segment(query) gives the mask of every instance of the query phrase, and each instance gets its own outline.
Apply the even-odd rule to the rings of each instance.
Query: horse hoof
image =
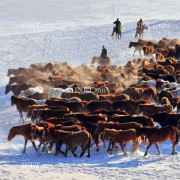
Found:
[[[144,156],[148,155],[146,154],[145,152]]]
[[[86,156],[89,157],[90,157],[90,155]]]
[[[61,151],[60,152],[61,154],[65,154],[65,152]]]
[[[99,148],[97,148],[96,151],[99,151]]]

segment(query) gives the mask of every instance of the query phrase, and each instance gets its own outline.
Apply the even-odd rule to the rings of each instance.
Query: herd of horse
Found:
[[[178,145],[180,125],[180,97],[180,80],[179,76],[180,68],[180,64],[177,58],[179,54],[178,49],[178,39],[163,39],[157,43],[150,41],[140,40],[133,45],[132,41],[130,47],[133,46],[138,49],[140,47],[144,50],[144,54],[148,56],[152,53],[149,45],[153,46],[156,53],[160,53],[164,58],[151,59],[143,59],[141,58],[130,61],[124,66],[99,64],[98,66],[82,64],[76,68],[66,62],[58,62],[43,64],[31,64],[28,68],[8,69],[9,82],[6,87],[5,94],[7,94],[12,90],[11,105],[15,105],[20,115],[20,119],[24,124],[23,112],[27,113],[25,118],[29,118],[32,122],[21,125],[12,127],[9,132],[8,139],[10,141],[17,135],[22,135],[25,140],[23,152],[25,154],[27,142],[30,141],[38,155],[42,147],[42,151],[52,151],[55,143],[55,155],[62,154],[67,155],[69,150],[76,157],[76,150],[79,145],[82,151],[79,157],[81,157],[87,152],[87,157],[90,157],[92,146],[96,145],[96,150],[100,151],[102,141],[105,147],[105,141],[108,140],[109,144],[107,151],[113,154],[118,143],[125,155],[127,153],[126,144],[132,141],[133,147],[133,152],[136,152],[141,142],[145,145],[147,140],[149,142],[144,155],[147,155],[149,149],[154,143],[159,155],[161,152],[157,143],[170,140],[172,147],[172,154],[176,154],[176,146]],[[61,150],[64,143],[66,146],[65,151]],[[40,141],[37,147],[35,141]]]

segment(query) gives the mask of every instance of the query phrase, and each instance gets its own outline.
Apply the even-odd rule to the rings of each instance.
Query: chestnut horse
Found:
[[[24,124],[23,113],[24,112],[28,112],[29,105],[30,106],[37,104],[35,100],[31,99],[26,99],[14,96],[11,96],[11,106],[16,105],[16,107],[20,115],[20,120],[21,122],[21,119]]]
[[[98,149],[99,151],[100,139],[100,135],[104,130],[106,128],[120,130],[127,130],[132,128],[135,129],[139,127],[142,127],[142,125],[138,123],[134,122],[123,123],[113,122],[107,122],[99,121],[95,132],[96,138],[96,144],[98,144]],[[108,151],[110,150],[110,145],[111,147],[112,140],[110,140],[108,148],[107,152]],[[142,137],[142,140],[144,140],[144,137]],[[104,145],[105,147],[105,144]]]
[[[136,137],[136,131],[135,129],[123,130],[118,130],[105,128],[104,131],[104,139],[110,139],[108,138],[112,139],[113,143],[113,148],[111,150],[111,155],[117,143],[119,143],[123,152],[124,152],[124,155],[128,154],[127,153],[125,150],[124,146],[127,142],[132,141],[134,147],[133,151],[134,153],[137,149],[137,145],[138,143]]]
[[[36,151],[37,153],[37,149],[34,141],[36,138],[33,138],[31,135],[31,128],[33,124],[31,123],[22,125],[18,126],[15,126],[11,128],[9,132],[8,139],[10,142],[16,135],[20,135],[23,136],[25,140],[23,153],[27,152],[26,151],[26,147],[28,140],[30,140],[32,144]]]
[[[179,137],[179,133],[177,128],[173,126],[167,126],[162,128],[152,127],[143,127],[137,128],[137,132],[143,134],[148,138],[149,144],[147,147],[146,151],[144,155],[145,156],[147,155],[148,151],[152,144],[156,144],[155,145],[157,149],[159,154],[161,154],[161,152],[158,146],[158,142],[164,142],[168,140],[170,140],[172,144],[173,150],[171,155],[177,154],[176,153],[176,149],[175,149],[177,144],[178,144]]]
[[[78,157],[77,156],[75,153],[76,148],[77,146],[81,146],[82,150],[80,157],[82,157],[85,153],[86,149],[88,149],[88,153],[87,157],[90,157],[90,149],[91,145],[92,137],[90,133],[84,130],[76,132],[71,131],[55,130],[54,134],[55,136],[55,140],[59,140],[65,143],[66,145],[65,157],[67,157],[67,154],[70,149],[74,156],[74,157]]]

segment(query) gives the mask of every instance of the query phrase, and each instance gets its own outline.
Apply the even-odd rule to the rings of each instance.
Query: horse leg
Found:
[[[37,154],[39,154],[40,150],[40,148],[43,143],[41,140],[38,146],[38,149]]]
[[[86,146],[85,148],[82,144],[81,149],[82,147],[82,153],[81,151],[80,157],[81,157],[85,154]]]
[[[112,39],[114,35],[114,34],[114,29],[111,35]]]
[[[133,55],[134,56],[136,51],[137,51],[135,48]]]
[[[112,139],[110,139],[107,151],[108,152],[110,151],[111,143],[113,147],[113,144]]]
[[[133,153],[136,152],[137,148],[138,144],[137,146],[138,143],[137,140],[135,140],[131,143],[133,143]]]
[[[88,153],[87,157],[90,157],[90,151],[91,147],[90,144],[87,145]]]
[[[26,152],[26,148],[28,140],[28,139],[25,138],[24,148],[22,153],[25,153]]]
[[[74,149],[72,146],[71,151],[75,158],[76,157],[78,156],[75,154],[76,146]]]
[[[55,142],[50,142],[49,146],[49,150],[52,151],[52,150],[54,143]]]
[[[141,50],[139,50],[139,52],[142,58]]]
[[[172,147],[173,147],[171,155],[177,154],[176,153],[176,142],[175,142],[172,140],[171,139]]]
[[[61,154],[65,154],[65,152],[61,150],[62,144],[63,144],[61,140],[59,143],[59,147],[58,145],[59,149],[58,150]]]
[[[19,121],[20,123],[22,119],[22,123],[24,123],[23,114],[23,113],[21,109],[17,107],[17,109],[20,115],[20,119]]]
[[[95,142],[97,149],[96,147],[96,151],[99,151],[100,143],[100,135],[95,135]],[[102,139],[102,138],[101,137],[101,139]]]
[[[145,157],[147,154],[149,149],[153,143],[151,142],[149,142],[149,146],[148,144],[146,151],[144,155]]]
[[[56,147],[55,152],[55,156],[59,155],[58,154],[59,147],[59,143],[55,143]]]
[[[111,154],[110,152],[111,156],[117,143],[115,142],[113,142],[113,146],[111,150]]]
[[[38,150],[36,146],[34,141],[32,139],[31,142],[33,146],[36,151],[36,154]]]
[[[44,141],[43,145],[46,152],[47,155],[48,153],[48,149],[47,151],[46,143]]]
[[[125,150],[125,146],[122,142],[118,143],[120,144],[121,148],[124,153],[125,156],[127,153]]]
[[[66,149],[64,157],[67,157],[68,152],[70,149],[71,148],[66,145]]]
[[[156,143],[154,143],[158,151],[159,156],[161,153],[161,152],[159,148],[157,141]]]

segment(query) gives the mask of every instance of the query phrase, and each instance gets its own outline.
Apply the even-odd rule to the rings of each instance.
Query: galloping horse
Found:
[[[136,31],[135,38],[138,38],[139,35],[139,39],[143,39],[143,34],[145,29],[148,29],[147,25],[144,24],[142,28],[136,28]]]
[[[97,64],[99,66],[110,66],[112,61],[110,57],[107,57],[107,59],[103,59],[101,56],[99,57],[94,56],[92,59],[91,65],[92,64]]]
[[[111,37],[115,36],[114,35],[115,32],[116,39],[121,39],[121,27],[116,28],[118,27],[113,27],[113,31]]]

